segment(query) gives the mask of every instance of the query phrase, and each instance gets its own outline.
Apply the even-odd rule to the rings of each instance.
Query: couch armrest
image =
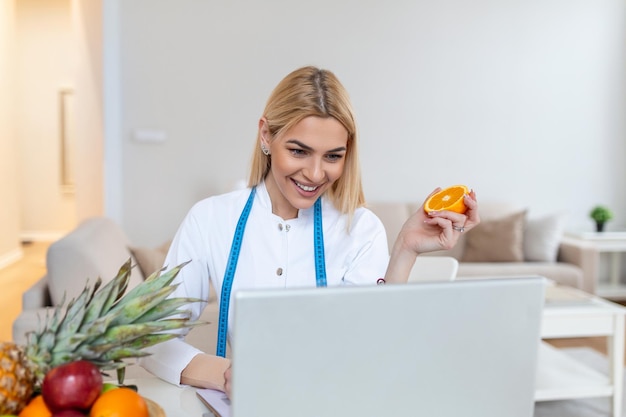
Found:
[[[581,268],[583,273],[583,290],[591,294],[595,294],[597,281],[597,277],[599,262],[599,253],[595,247],[590,243],[575,239],[563,238],[560,244],[558,255],[558,261],[572,264]]]
[[[28,338],[28,334],[31,332],[40,330],[42,322],[49,313],[47,308],[22,310],[12,324],[12,341],[20,345],[26,345]]]
[[[22,298],[22,310],[32,310],[50,306],[52,305],[48,286],[48,280],[47,275],[41,278],[23,293]]]

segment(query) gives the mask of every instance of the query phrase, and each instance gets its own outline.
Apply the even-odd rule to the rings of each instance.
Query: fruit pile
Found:
[[[130,277],[131,263],[130,258],[120,269],[116,277],[104,285],[99,277],[91,287],[88,282],[81,294],[66,305],[56,307],[43,318],[40,330],[29,333],[27,342],[23,347],[11,342],[0,342],[0,417],[21,413],[31,402],[34,393],[41,392],[42,398],[36,401],[42,403],[48,391],[48,397],[45,402],[56,417],[69,416],[78,414],[59,414],[63,398],[81,402],[68,408],[84,412],[96,408],[98,401],[86,395],[87,391],[95,392],[95,388],[81,388],[82,394],[74,398],[65,391],[61,384],[53,384],[44,389],[43,382],[45,378],[60,371],[52,372],[54,368],[63,369],[62,364],[77,368],[76,362],[84,361],[95,367],[102,383],[101,371],[114,370],[118,371],[118,383],[123,384],[123,371],[126,365],[125,359],[142,357],[149,354],[144,348],[178,337],[175,330],[193,327],[204,323],[192,320],[190,311],[186,308],[188,304],[203,301],[192,297],[170,297],[178,284],[172,282],[186,263],[177,266],[166,272],[156,271],[135,287],[126,292]],[[19,414],[23,417],[48,417],[53,414]],[[94,417],[110,416],[108,414],[90,414]],[[87,401],[96,401],[88,406]]]
[[[98,367],[89,361],[79,360],[58,366],[50,370],[45,376],[41,388],[41,393],[35,395],[16,417],[149,417],[147,402],[133,389],[109,383],[105,383]]]

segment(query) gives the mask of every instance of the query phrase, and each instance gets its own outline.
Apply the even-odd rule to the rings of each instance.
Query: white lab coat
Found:
[[[257,186],[256,194],[246,226],[231,293],[231,298],[238,289],[265,288],[312,287],[316,284],[314,257],[314,223],[313,208],[300,210],[297,219],[284,220],[272,213],[270,198],[264,183]],[[213,284],[219,297],[236,226],[251,189],[244,189],[204,199],[193,206],[178,229],[165,261],[165,266],[169,268],[191,260],[181,271],[174,282],[180,284],[172,297],[193,297],[209,300],[209,279]],[[328,199],[323,199],[322,214],[327,286],[356,284],[361,285],[376,284],[377,279],[384,276],[389,258],[386,234],[383,224],[369,209],[358,208],[352,219],[350,231],[347,231],[348,216],[341,214]],[[200,351],[184,342],[181,337],[150,348],[152,355],[141,360],[141,365],[157,376],[173,384],[179,384],[181,372]],[[195,303],[190,306],[193,319],[198,319],[207,303]]]

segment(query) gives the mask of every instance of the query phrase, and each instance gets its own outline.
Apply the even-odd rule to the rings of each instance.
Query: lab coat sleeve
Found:
[[[180,386],[181,384],[181,376],[182,372],[195,356],[202,353],[199,349],[193,347],[185,342],[180,338],[173,339],[148,348],[152,355],[141,358],[139,363],[145,369],[164,381]]]
[[[351,232],[355,246],[348,264],[347,272],[344,277],[344,284],[353,285],[363,285],[376,284],[377,280],[384,277],[389,261],[389,256],[387,240],[385,228],[379,218],[372,211],[361,209],[360,216],[354,219],[355,221],[354,227]]]

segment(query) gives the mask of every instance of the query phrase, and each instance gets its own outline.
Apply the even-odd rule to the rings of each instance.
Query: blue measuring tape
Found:
[[[238,221],[230,251],[229,257],[222,286],[220,301],[216,356],[225,357],[226,351],[228,324],[228,316],[232,284],[236,269],[240,252],[243,235],[250,212],[256,191],[256,187],[253,187]],[[323,233],[322,218],[321,197],[314,203],[314,237],[316,280],[316,287],[327,287],[326,277]]]
[[[321,196],[316,201],[314,205],[314,240],[315,258],[316,280],[316,287],[327,287],[325,263],[324,244],[323,234],[322,217]]]

